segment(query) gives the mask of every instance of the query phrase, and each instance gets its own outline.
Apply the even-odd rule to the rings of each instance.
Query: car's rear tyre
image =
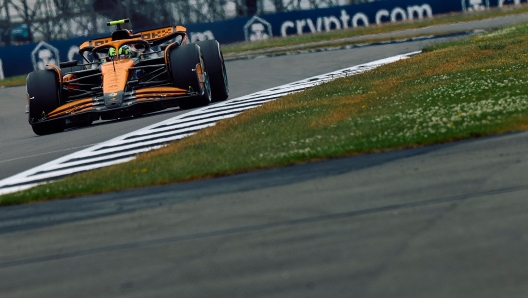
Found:
[[[35,134],[40,135],[45,135],[60,132],[65,129],[65,119],[60,119],[38,123],[39,119],[43,117],[60,106],[59,85],[58,74],[53,70],[37,70],[29,74],[26,82],[27,92],[29,99],[29,121]]]
[[[220,44],[215,40],[206,40],[195,43],[199,45],[204,59],[210,80],[212,97],[212,101],[222,101],[227,99],[229,95],[229,89],[227,73],[222,52],[220,48]]]
[[[189,44],[174,48],[169,55],[169,59],[170,69],[174,86],[180,88],[188,90],[191,89],[196,92],[204,91],[202,96],[182,100],[178,103],[181,109],[189,109],[208,105],[211,101],[211,90],[209,78],[199,46],[195,44]],[[200,82],[197,75],[197,65],[200,65],[204,78],[203,83]]]

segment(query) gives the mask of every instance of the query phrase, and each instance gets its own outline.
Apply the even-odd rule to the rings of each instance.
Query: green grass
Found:
[[[131,162],[73,176],[58,182],[38,186],[28,190],[0,197],[0,205],[16,204],[188,181],[331,158],[435,144],[513,131],[525,130],[528,126],[528,24],[524,24],[470,39],[426,48],[423,54],[385,66],[363,74],[338,80],[312,88],[308,91],[287,96],[229,119],[161,149],[143,154]]]
[[[3,79],[5,80],[0,80],[0,86],[7,87],[23,85],[26,83],[26,79],[27,75],[19,75],[21,76],[16,76]]]

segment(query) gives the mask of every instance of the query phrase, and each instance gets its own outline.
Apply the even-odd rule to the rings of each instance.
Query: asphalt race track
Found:
[[[2,297],[418,297],[525,297],[528,290],[528,202],[527,164],[528,132],[446,145],[335,160],[198,182],[11,208],[0,209],[0,292]]]
[[[525,297],[528,293],[528,184],[527,173],[528,133],[516,133],[436,146],[320,162],[203,181],[16,207],[0,208],[0,297]],[[0,92],[2,107],[0,114],[0,179],[87,146],[174,116],[177,110],[132,120],[100,123],[90,127],[44,137],[34,137],[24,115],[24,88],[6,88]],[[418,50],[433,40],[330,52],[236,61],[227,64],[233,96],[239,96],[341,68]]]

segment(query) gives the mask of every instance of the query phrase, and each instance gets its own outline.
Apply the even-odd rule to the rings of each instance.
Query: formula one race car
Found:
[[[179,26],[166,27],[134,34],[129,30],[121,28],[121,24],[128,23],[128,19],[106,23],[110,26],[118,26],[110,37],[83,42],[78,53],[87,61],[80,65],[75,61],[60,63],[60,67],[48,65],[48,69],[31,72],[26,81],[29,118],[29,122],[36,135],[44,135],[63,131],[68,126],[86,126],[99,119],[106,120],[137,116],[177,106],[184,109],[208,105],[212,101],[221,101],[227,99],[229,92],[227,75],[219,43],[213,39],[190,44],[185,27]]]

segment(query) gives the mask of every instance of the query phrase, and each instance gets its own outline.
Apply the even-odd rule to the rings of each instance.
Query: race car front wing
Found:
[[[128,92],[123,92],[122,99],[118,104],[114,105],[107,103],[118,96],[108,98],[107,94],[73,101],[63,105],[39,119],[34,123],[38,123],[61,118],[66,118],[86,113],[98,113],[104,118],[103,114],[121,111],[125,111],[139,105],[151,103],[161,103],[167,106],[176,106],[178,101],[190,98],[203,96],[205,90],[201,90],[197,92],[193,90],[187,90],[168,86],[166,87],[155,87],[135,90]]]

